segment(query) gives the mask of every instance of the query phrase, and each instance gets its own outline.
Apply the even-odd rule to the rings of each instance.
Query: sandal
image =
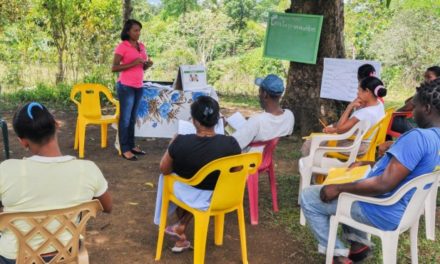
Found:
[[[184,241],[182,246],[177,246],[177,244],[173,247],[171,249],[172,252],[177,254],[180,253],[181,253],[187,250],[192,249],[190,241],[186,240]]]
[[[180,240],[184,240],[185,238],[183,234],[181,235],[176,232],[175,229],[176,228],[178,224],[174,224],[176,225],[168,226],[165,228],[165,233],[171,236],[178,238]]]
[[[350,250],[349,256],[348,257],[355,262],[358,262],[363,260],[368,257],[371,250],[369,246],[364,245],[364,246],[355,251]]]
[[[131,151],[133,154],[142,155],[146,155],[146,152],[142,150],[139,146],[134,147],[136,148],[131,149]],[[137,148],[138,150],[135,149]]]

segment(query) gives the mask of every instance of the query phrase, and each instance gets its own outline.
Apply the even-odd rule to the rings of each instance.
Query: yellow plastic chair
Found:
[[[92,200],[69,208],[35,212],[6,212],[0,214],[0,230],[4,231],[8,230],[16,236],[18,249],[16,261],[17,264],[72,263],[89,264],[88,254],[86,249],[84,243],[79,247],[80,236],[85,234],[86,224],[90,218],[95,217],[97,213],[103,210],[99,200]],[[53,258],[48,262],[43,259],[44,254],[50,245],[54,251]],[[57,237],[66,232],[72,236],[65,246]],[[39,241],[35,248],[31,247],[27,242],[33,238]],[[28,226],[28,231],[20,230],[24,226]]]
[[[242,256],[242,263],[248,264],[247,255],[243,199],[246,181],[248,175],[256,172],[261,162],[262,158],[261,153],[253,153],[247,153],[218,159],[209,163],[202,168],[190,179],[186,179],[173,175],[168,175],[164,176],[164,182],[160,222],[156,254],[156,260],[160,260],[162,251],[164,234],[167,219],[168,207],[170,201],[174,203],[178,206],[192,213],[194,217],[194,264],[204,264],[206,241],[210,216],[215,216],[215,245],[223,245],[224,218],[225,214],[237,210]],[[175,182],[181,182],[193,186],[197,185],[205,179],[210,173],[215,171],[219,171],[219,177],[212,195],[210,208],[206,211],[200,211],[190,207],[176,198],[173,193],[173,187]]]
[[[376,150],[379,145],[385,142],[387,131],[392,115],[396,108],[391,108],[386,110],[385,116],[377,123],[369,129],[363,138],[363,140],[371,139],[367,152],[362,156],[356,158],[356,161],[375,161],[376,157]],[[341,153],[337,153],[333,152],[327,154],[328,157],[337,158],[343,160],[347,160],[348,156]],[[330,142],[329,143],[330,147],[336,143]]]
[[[117,125],[119,118],[119,100],[114,99],[108,88],[100,84],[78,84],[73,87],[69,98],[78,106],[78,114],[76,127],[74,148],[75,150],[79,148],[79,157],[84,158],[84,151],[86,128],[87,124],[96,124],[101,125],[101,147],[104,148],[107,146],[107,128],[109,124],[116,123]],[[101,93],[105,95],[109,101],[115,105],[116,109],[114,115],[102,115],[100,96]],[[78,93],[80,93],[80,101],[76,100],[75,98]]]

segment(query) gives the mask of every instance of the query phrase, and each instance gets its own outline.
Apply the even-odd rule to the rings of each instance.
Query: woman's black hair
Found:
[[[374,74],[376,71],[374,67],[370,64],[363,64],[358,68],[357,77],[359,82],[363,80],[365,78],[370,76],[374,76]]]
[[[13,121],[13,128],[15,132],[19,138],[27,139],[34,143],[41,145],[46,143],[55,135],[56,127],[56,121],[52,115],[45,106],[36,102],[32,102],[25,105],[18,111],[14,114]]]
[[[132,27],[132,26],[136,24],[137,25],[141,28],[142,28],[142,24],[138,21],[133,19],[128,19],[125,23],[121,32],[121,39],[122,41],[129,40],[130,38],[128,33]]]
[[[208,96],[199,96],[191,105],[191,114],[192,118],[196,120],[203,126],[210,128],[214,127],[217,123],[219,119],[219,105],[217,101],[212,98]]]
[[[370,76],[363,79],[360,84],[360,88],[361,88],[364,90],[370,90],[375,97],[385,97],[387,93],[387,89],[385,89],[383,82],[379,79],[376,77]]]
[[[427,68],[426,72],[427,71],[433,72],[436,77],[439,78],[440,76],[440,67],[438,66],[434,66]]]
[[[430,105],[434,108],[440,113],[440,78],[438,78],[428,83],[422,83],[417,92],[415,96],[415,99],[423,105]]]

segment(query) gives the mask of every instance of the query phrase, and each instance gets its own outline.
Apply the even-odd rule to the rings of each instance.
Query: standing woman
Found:
[[[142,27],[141,23],[132,19],[128,19],[125,23],[121,33],[121,38],[122,42],[115,48],[112,72],[120,72],[118,81],[116,85],[118,98],[120,102],[119,135],[119,141],[122,154],[122,157],[128,160],[133,161],[137,160],[136,154],[141,155],[147,154],[137,146],[135,146],[134,139],[134,129],[138,106],[143,94],[142,89],[144,71],[152,66],[153,62],[149,59],[144,45],[139,40]]]

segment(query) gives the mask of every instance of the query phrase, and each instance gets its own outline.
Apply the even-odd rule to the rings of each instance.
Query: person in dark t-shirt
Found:
[[[160,220],[160,212],[162,200],[163,178],[166,174],[174,173],[183,178],[192,178],[203,166],[212,161],[227,156],[235,155],[241,153],[241,149],[236,140],[232,137],[215,134],[214,127],[219,119],[219,105],[215,100],[208,96],[200,96],[195,100],[191,106],[191,114],[195,128],[196,126],[196,134],[178,135],[172,140],[160,163],[160,169],[162,173],[159,179],[154,223],[159,224]],[[201,183],[195,186],[190,186],[184,183],[176,182],[173,187],[174,195],[180,200],[193,208],[200,210],[205,210],[209,209],[212,194],[219,176],[219,172],[213,172],[206,177]],[[181,208],[176,208],[175,204],[170,204],[170,210],[175,210],[179,220],[176,224],[166,228],[165,232],[170,235],[179,238],[172,250],[174,252],[181,252],[190,247],[190,242],[186,239],[185,232],[187,226],[193,215]]]

